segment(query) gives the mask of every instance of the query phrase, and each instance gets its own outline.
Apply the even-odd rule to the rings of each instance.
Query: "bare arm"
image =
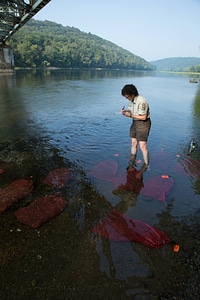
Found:
[[[134,119],[141,120],[145,121],[147,118],[147,114],[141,115],[136,115],[130,114],[132,113],[128,110],[122,110],[122,114],[127,117],[130,117]]]

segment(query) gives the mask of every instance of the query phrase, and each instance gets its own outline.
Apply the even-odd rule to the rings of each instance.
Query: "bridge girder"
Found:
[[[30,19],[38,12],[47,4],[52,0],[1,0],[0,3],[0,45],[3,44],[18,30]]]

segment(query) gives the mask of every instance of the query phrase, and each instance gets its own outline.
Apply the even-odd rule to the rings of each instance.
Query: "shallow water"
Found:
[[[0,159],[4,164],[5,171],[0,178],[0,187],[3,188],[15,179],[33,177],[35,189],[30,196],[16,203],[0,216],[1,228],[1,260],[3,267],[1,274],[2,298],[11,299],[15,294],[17,299],[27,299],[31,297],[35,299],[53,299],[59,293],[61,299],[82,299],[90,295],[96,299],[126,299],[126,297],[157,297],[164,291],[168,291],[171,284],[167,274],[174,271],[171,263],[178,261],[170,245],[157,251],[137,243],[122,243],[109,241],[102,237],[93,236],[90,229],[114,208],[134,218],[139,219],[166,232],[172,239],[184,244],[186,248],[191,241],[185,241],[181,223],[182,218],[187,218],[198,215],[200,206],[200,180],[196,175],[195,166],[180,172],[180,160],[195,159],[200,160],[199,149],[188,157],[188,146],[192,136],[200,143],[200,93],[199,84],[190,84],[188,75],[144,73],[115,71],[72,71],[60,70],[42,71],[20,70],[14,75],[0,76],[1,97],[0,102]],[[150,166],[143,176],[143,184],[155,176],[166,174],[174,179],[174,187],[166,197],[166,203],[142,195],[134,196],[129,192],[120,194],[114,192],[116,188],[113,183],[94,178],[88,174],[98,162],[105,160],[115,160],[118,165],[117,174],[126,170],[130,153],[129,127],[131,120],[122,116],[119,112],[121,107],[128,104],[120,94],[121,88],[127,83],[134,83],[141,94],[147,98],[150,104],[152,124],[148,145],[150,156]],[[17,209],[30,203],[36,198],[44,195],[50,191],[40,183],[51,170],[62,167],[73,168],[74,175],[65,188],[58,192],[67,199],[68,205],[62,214],[37,230],[29,228],[17,221],[14,214]],[[183,263],[185,256],[180,252],[178,257],[180,274],[185,267]],[[142,152],[138,151],[137,164],[139,169],[142,164]],[[5,275],[7,269],[11,270]]]

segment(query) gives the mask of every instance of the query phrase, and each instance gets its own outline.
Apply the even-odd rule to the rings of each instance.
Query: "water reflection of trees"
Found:
[[[197,91],[194,102],[194,116],[198,118],[200,118],[200,86],[199,84]]]
[[[199,146],[195,154],[195,155],[199,161],[200,159],[200,126],[200,85],[198,85],[198,87],[194,101],[193,108],[193,130],[195,139],[196,139]]]
[[[39,69],[17,70],[17,76],[20,80],[20,83],[25,83],[25,84],[41,80],[49,81],[70,80],[85,80],[105,78],[138,77],[142,77],[155,76],[156,74],[155,72],[139,71],[118,70],[94,69],[61,69],[48,68],[44,69]]]

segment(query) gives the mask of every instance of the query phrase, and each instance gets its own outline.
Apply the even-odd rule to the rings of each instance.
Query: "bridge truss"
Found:
[[[52,0],[0,0],[0,45],[5,43],[10,37],[12,35],[19,29],[30,19],[38,12],[47,4]]]

